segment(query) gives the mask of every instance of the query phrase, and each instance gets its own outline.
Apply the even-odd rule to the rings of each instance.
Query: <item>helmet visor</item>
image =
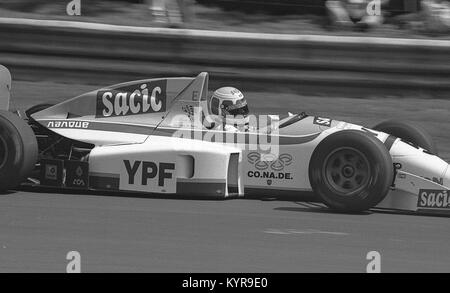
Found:
[[[249,112],[248,106],[246,100],[240,100],[235,104],[231,104],[225,107],[225,114],[227,115],[231,115],[235,116],[239,115],[243,116],[247,116]]]
[[[248,106],[246,105],[240,108],[233,109],[228,111],[230,115],[238,116],[237,115],[247,116],[249,112]]]

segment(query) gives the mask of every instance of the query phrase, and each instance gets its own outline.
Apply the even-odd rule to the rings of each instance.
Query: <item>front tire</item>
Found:
[[[375,206],[384,199],[388,192],[394,177],[394,170],[391,156],[383,144],[374,136],[358,130],[345,130],[329,135],[319,144],[313,153],[309,167],[309,177],[312,188],[316,195],[329,207],[336,210],[346,212],[358,212],[367,210]]]
[[[0,191],[5,191],[13,188],[19,185],[31,172],[34,168],[38,155],[38,147],[35,134],[26,122],[11,112],[0,110]]]

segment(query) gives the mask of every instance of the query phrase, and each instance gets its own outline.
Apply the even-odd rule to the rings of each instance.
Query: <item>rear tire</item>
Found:
[[[38,147],[35,134],[26,122],[11,112],[0,110],[0,191],[6,191],[19,185],[31,172],[34,168],[38,155]]]
[[[316,195],[329,207],[336,210],[346,212],[359,212],[367,210],[375,206],[384,199],[388,192],[394,177],[394,170],[391,156],[381,141],[369,134],[356,130],[345,130],[331,134],[327,137],[317,146],[312,155],[309,167],[309,177],[312,188]]]
[[[379,131],[387,133],[420,147],[434,154],[438,155],[438,150],[436,145],[434,141],[427,131],[420,127],[410,122],[398,120],[389,120],[380,123],[376,125],[373,129]]]

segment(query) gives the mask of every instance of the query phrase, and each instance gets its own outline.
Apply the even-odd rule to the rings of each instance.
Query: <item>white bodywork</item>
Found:
[[[186,192],[186,185],[191,185],[187,188],[197,188],[197,193],[209,196],[227,197],[231,195],[243,195],[244,191],[241,166],[241,153],[239,149],[206,142],[169,137],[151,136],[144,142],[139,144],[115,145],[100,146],[93,149],[90,154],[89,163],[89,171],[91,175],[117,178],[119,183],[118,190],[173,194]],[[143,163],[147,161],[147,167]]]
[[[397,170],[395,181],[392,189],[388,195],[377,207],[382,208],[416,211],[421,210],[436,210],[449,211],[450,207],[450,168],[448,163],[436,156],[427,153],[422,149],[418,149],[398,139],[392,146],[390,152],[392,156],[394,164],[402,167]]]

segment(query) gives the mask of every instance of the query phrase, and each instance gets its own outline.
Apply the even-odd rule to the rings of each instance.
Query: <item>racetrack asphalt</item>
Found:
[[[69,251],[81,252],[81,272],[365,272],[368,261],[365,257],[369,251],[378,251],[381,255],[381,271],[386,272],[450,272],[450,217],[426,216],[372,211],[354,215],[333,213],[320,204],[283,199],[267,200],[256,199],[198,200],[168,198],[84,194],[21,190],[0,195],[0,272],[65,272],[67,263],[66,256]],[[395,99],[377,100],[306,98],[299,101],[286,94],[283,99],[288,103],[281,106],[274,101],[258,103],[258,111],[273,109],[279,112],[294,108],[310,108],[323,112],[336,112],[339,118],[354,118],[348,121],[373,123],[375,116],[392,117],[393,113],[416,120],[427,121],[424,126],[438,137],[445,158],[449,158],[448,121],[450,105],[447,100],[435,100],[407,99],[402,107]],[[83,88],[60,85],[20,82],[15,84],[18,99],[15,106],[28,106],[45,101],[56,101],[59,93],[68,95]],[[357,109],[356,105],[368,105],[367,109]]]
[[[65,272],[67,263],[66,254],[70,251],[78,251],[81,255],[81,272],[365,272],[368,261],[365,257],[369,251],[378,251],[381,255],[381,271],[386,272],[450,272],[450,222],[448,217],[438,217],[369,212],[355,215],[333,213],[319,204],[279,200],[265,201],[254,199],[208,200],[183,200],[160,198],[145,198],[93,195],[23,192],[14,192],[0,196],[0,272]]]

